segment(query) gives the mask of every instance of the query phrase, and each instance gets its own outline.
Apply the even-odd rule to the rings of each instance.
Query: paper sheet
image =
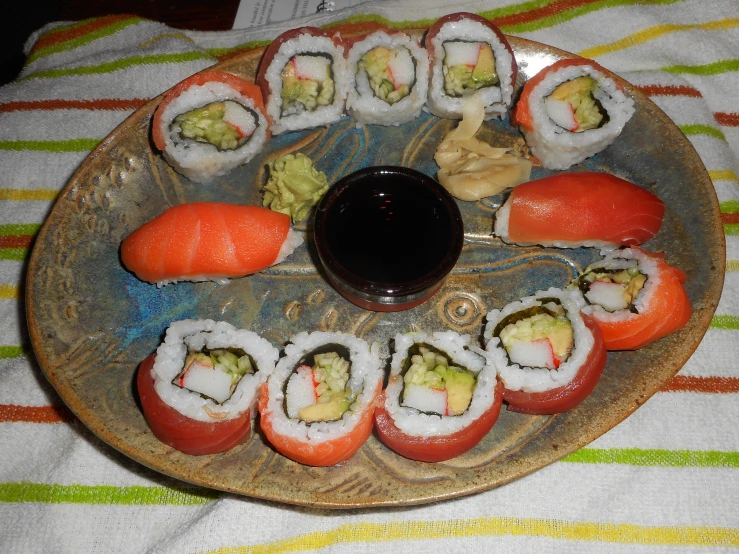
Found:
[[[233,26],[234,30],[264,25],[271,23],[284,21],[324,11],[335,11],[361,4],[364,0],[334,0],[330,1],[322,0],[241,0]]]

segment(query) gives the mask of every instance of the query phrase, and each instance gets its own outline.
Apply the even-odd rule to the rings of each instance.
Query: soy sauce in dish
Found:
[[[426,186],[402,175],[386,174],[359,186],[346,187],[336,198],[325,220],[328,247],[336,262],[351,274],[369,281],[390,285],[400,285],[423,278],[444,262],[453,246],[452,215],[439,197]]]

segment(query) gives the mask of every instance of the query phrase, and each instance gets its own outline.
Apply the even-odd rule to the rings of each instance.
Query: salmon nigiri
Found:
[[[238,277],[258,272],[285,259],[303,242],[302,237],[290,228],[290,216],[261,207],[212,202],[197,202],[173,207],[136,230],[123,240],[121,247],[121,258],[125,267],[134,273],[139,279],[162,286],[171,282],[212,280],[223,283],[229,278]]]
[[[635,350],[679,330],[687,324],[692,311],[691,304],[683,285],[686,279],[685,272],[666,263],[663,254],[649,253],[638,247],[615,250],[601,261],[589,266],[577,280],[575,284],[580,288],[588,305],[582,310],[594,318],[601,330],[607,350]]]
[[[518,185],[496,215],[495,234],[505,242],[526,245],[537,245],[571,248],[586,246],[602,247],[640,244],[652,238],[660,229],[665,209],[662,201],[652,193],[625,180],[609,174],[596,172],[578,172],[557,174]]]

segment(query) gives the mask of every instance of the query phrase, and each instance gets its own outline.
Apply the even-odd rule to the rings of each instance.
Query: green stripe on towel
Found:
[[[662,70],[674,74],[686,74],[706,76],[711,75],[715,75],[732,71],[739,71],[739,59],[725,60],[706,64],[690,66],[686,65],[665,66]]]
[[[0,261],[22,261],[26,259],[28,253],[28,249],[24,248],[4,248],[0,248]]]
[[[41,226],[40,224],[5,224],[0,226],[0,236],[13,236],[34,235],[37,233]]]
[[[101,485],[94,486],[80,485],[53,485],[25,482],[0,484],[0,502],[29,502],[53,504],[67,503],[82,504],[126,505],[179,505],[186,506],[207,504],[218,498],[218,492],[205,490],[196,492],[190,490],[159,487],[134,486],[120,487]]]
[[[735,236],[739,235],[739,224],[724,224],[724,231],[727,236]]]
[[[565,457],[560,461],[572,463],[605,464],[618,464],[638,466],[665,467],[708,467],[739,468],[739,452],[647,449],[629,448],[598,449],[592,448],[584,448]]]
[[[739,201],[735,200],[730,200],[726,201],[720,203],[720,211],[723,213],[739,213]]]
[[[712,328],[731,330],[739,330],[739,316],[727,315],[715,315],[712,319],[710,326]]]
[[[703,124],[691,124],[689,125],[679,125],[680,130],[686,135],[707,135],[721,140],[726,142],[726,138],[721,130],[712,126]]]
[[[19,81],[38,78],[54,78],[83,75],[96,75],[109,73],[141,65],[150,65],[172,63],[179,63],[197,60],[207,60],[216,61],[208,54],[201,52],[187,52],[183,53],[166,54],[147,56],[136,56],[128,58],[123,58],[115,61],[92,66],[87,66],[65,69],[54,69],[36,72],[23,77]]]
[[[499,22],[500,29],[507,33],[514,33],[531,32],[550,27],[605,9],[626,6],[650,4],[655,5],[660,5],[671,4],[683,1],[684,0],[601,0],[603,1],[589,3],[569,8],[566,2],[562,2],[565,9],[548,16],[534,19],[530,21],[518,24],[506,24],[505,21]],[[498,19],[503,16],[497,15],[493,12],[482,12],[482,15],[490,19]]]
[[[146,20],[138,17],[132,17],[132,18],[117,22],[108,26],[70,40],[55,44],[33,51],[26,61],[27,65],[41,58],[60,52],[72,50],[90,43],[98,39],[110,36],[125,28]]]
[[[4,345],[0,347],[0,359],[4,359],[20,357],[31,350],[22,346],[16,346]]]

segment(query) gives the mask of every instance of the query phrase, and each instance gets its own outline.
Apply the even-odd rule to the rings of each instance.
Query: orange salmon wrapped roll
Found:
[[[269,125],[259,87],[234,75],[220,71],[211,70],[190,77],[177,85],[168,93],[155,112],[152,125],[152,139],[166,160],[174,169],[194,182],[205,184],[252,159],[260,151],[270,136]]]
[[[246,441],[251,436],[252,420],[256,414],[256,400],[260,387],[274,369],[280,353],[269,342],[250,331],[238,329],[226,322],[207,320],[183,320],[172,323],[166,331],[165,338],[155,353],[146,358],[139,367],[136,382],[143,414],[153,434],[162,442],[184,453],[192,455],[208,455],[226,451]]]
[[[302,236],[290,228],[290,216],[261,207],[209,202],[198,202],[173,207],[136,230],[123,240],[121,247],[121,257],[124,265],[140,279],[160,286],[177,281],[200,281],[211,280],[224,284],[228,279],[255,273],[282,261],[303,242]]]
[[[332,466],[350,458],[364,443],[371,433],[375,408],[381,391],[383,378],[377,346],[369,347],[365,341],[349,334],[320,332],[309,333],[303,332],[294,337],[285,348],[285,356],[280,360],[276,369],[262,389],[259,401],[260,425],[267,439],[278,452],[299,463],[312,466]]]
[[[575,282],[589,304],[582,310],[594,318],[601,330],[607,350],[635,350],[679,330],[687,324],[692,311],[691,304],[683,285],[686,279],[684,272],[665,263],[664,254],[653,254],[636,247],[614,250],[601,261],[589,266]]]
[[[521,129],[532,152],[547,169],[565,169],[598,153],[614,142],[634,113],[634,102],[625,92],[620,84],[595,62],[585,59],[563,59],[545,68],[530,79],[524,86],[512,116],[512,122]]]

